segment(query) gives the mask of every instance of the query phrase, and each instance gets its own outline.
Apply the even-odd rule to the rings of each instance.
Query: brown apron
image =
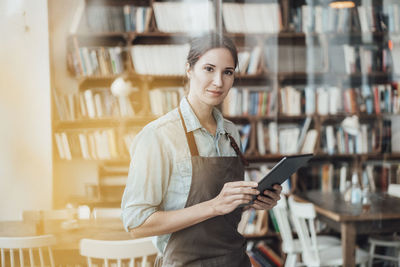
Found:
[[[236,229],[241,218],[242,208],[238,208],[228,214],[214,217],[185,229],[172,233],[169,240],[162,259],[164,267],[190,266],[191,267],[204,266],[211,267],[215,266],[244,267],[250,267],[251,264],[246,253],[246,242],[244,238]],[[185,207],[187,207],[209,200],[217,196],[226,182],[239,181],[244,179],[244,167],[240,157],[203,157],[199,156],[196,143],[195,142],[193,132],[187,133],[186,126],[181,113],[180,109],[178,109],[188,142],[191,154],[192,168],[192,181],[187,201]],[[233,138],[229,136],[232,146],[236,146],[235,151],[241,155]]]

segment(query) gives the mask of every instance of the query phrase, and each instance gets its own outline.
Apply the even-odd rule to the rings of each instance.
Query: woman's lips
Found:
[[[213,95],[218,96],[222,95],[224,93],[221,91],[217,91],[207,90],[207,92]]]

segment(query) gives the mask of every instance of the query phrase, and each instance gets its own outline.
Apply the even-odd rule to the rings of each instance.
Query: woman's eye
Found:
[[[210,71],[209,72],[213,71],[213,68],[209,66],[207,66],[204,68],[206,71]]]
[[[226,70],[224,73],[224,74],[229,75],[233,75],[233,71],[230,70]]]

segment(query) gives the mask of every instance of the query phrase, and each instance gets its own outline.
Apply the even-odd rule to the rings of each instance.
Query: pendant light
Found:
[[[351,8],[355,7],[355,3],[352,1],[341,0],[339,1],[331,1],[329,5],[331,8],[335,8],[339,9],[344,8]]]

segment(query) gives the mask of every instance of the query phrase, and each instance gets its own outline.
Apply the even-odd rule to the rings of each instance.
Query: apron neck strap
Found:
[[[199,156],[198,150],[194,137],[193,131],[189,132],[187,132],[186,124],[185,124],[181,111],[180,107],[178,107],[178,110],[181,120],[185,133],[189,147],[192,158],[194,156]],[[248,166],[249,164],[240,150],[236,142],[232,136],[228,133],[225,135],[229,138],[231,146],[240,158],[244,166]]]
[[[229,133],[225,133],[225,135],[229,138],[230,142],[230,143],[232,147],[236,153],[240,158],[244,166],[249,166],[249,164],[247,160],[246,160],[239,147],[234,139]]]
[[[182,115],[180,107],[178,107],[178,109],[181,120],[185,133],[189,147],[192,158],[194,156],[199,156],[198,149],[194,138],[193,131],[189,132],[187,132],[187,129]]]

